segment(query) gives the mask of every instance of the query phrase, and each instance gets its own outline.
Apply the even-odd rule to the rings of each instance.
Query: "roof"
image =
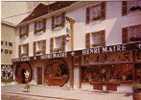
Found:
[[[57,2],[47,5],[41,3],[33,10],[31,14],[21,21],[20,24],[31,20],[33,19],[41,16],[49,13],[55,11],[66,7],[71,5],[77,1],[55,1]]]
[[[12,27],[16,27],[17,26],[12,23],[7,21],[2,20],[1,23],[8,26]]]

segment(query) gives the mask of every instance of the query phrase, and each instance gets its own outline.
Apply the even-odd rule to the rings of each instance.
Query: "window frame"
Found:
[[[42,54],[45,54],[46,52],[46,40],[41,40],[39,41],[34,41],[33,46],[33,48],[34,56]],[[40,45],[37,43],[43,43],[43,45],[40,50],[37,51],[37,45]]]
[[[66,45],[65,41],[65,37],[67,36],[63,35],[60,35],[62,36],[55,37],[50,39],[50,50],[51,54],[53,52],[64,52],[65,50]],[[56,38],[61,38],[62,40],[61,47],[60,48],[56,48],[55,46]]]
[[[61,13],[61,14],[54,16],[52,16],[52,30],[55,30],[57,28],[63,28],[65,25],[65,13]],[[61,20],[61,23],[57,24],[56,25],[55,21],[59,16]]]
[[[86,46],[86,48],[92,48],[97,46],[105,46],[106,44],[105,34],[106,34],[105,30],[96,31],[96,32],[90,32],[90,33],[86,33],[85,38],[86,41],[85,41],[85,44],[86,44],[85,46]],[[103,41],[102,43],[99,44],[94,44],[92,42],[93,35],[96,35],[96,34],[102,34],[101,37],[102,40],[101,41]],[[104,41],[103,40],[104,40]]]
[[[95,21],[100,20],[104,20],[106,15],[106,2],[101,2],[95,5],[90,6],[86,8],[86,24],[88,24]],[[96,7],[100,7],[101,8],[100,11],[100,16],[96,17],[97,18],[90,19],[92,15],[90,14],[91,10],[95,9]],[[93,17],[94,17],[94,16],[93,15]]]
[[[133,42],[140,41],[141,38],[138,39],[140,40],[134,40],[133,41],[133,37],[131,37],[130,36],[130,40],[128,36],[129,34],[128,29],[131,28],[140,26],[141,28],[141,24],[137,24],[139,25],[134,25],[126,27],[123,27],[122,30],[122,43],[126,43]],[[131,39],[131,38],[132,38],[132,41]]]
[[[41,19],[43,20],[35,21],[34,24],[34,34],[36,34],[40,32],[45,32],[46,30],[46,19]],[[38,29],[38,23],[39,25],[42,24],[42,27]]]
[[[19,27],[19,32],[20,33],[19,36],[20,38],[25,38],[25,37],[28,37],[28,32],[29,32],[29,25],[28,24]],[[24,29],[24,32],[22,33],[22,31]],[[25,29],[24,28],[25,28]]]
[[[19,45],[19,57],[22,57],[29,56],[29,44],[28,43],[26,44]],[[25,52],[23,53],[21,53],[21,51],[23,47],[26,47],[27,48]]]

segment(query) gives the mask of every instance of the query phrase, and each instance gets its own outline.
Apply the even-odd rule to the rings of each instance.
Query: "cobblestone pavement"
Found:
[[[2,85],[2,100],[132,100],[132,95],[128,96],[124,96],[126,95],[123,93],[118,93],[112,92],[108,93],[104,93],[92,91],[77,90],[66,88],[55,87],[51,87],[35,85],[31,86],[31,88],[30,92],[23,92],[24,88],[24,85],[14,85],[12,86],[5,86],[3,87]]]

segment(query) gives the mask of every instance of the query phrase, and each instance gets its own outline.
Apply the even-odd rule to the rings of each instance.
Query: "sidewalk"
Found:
[[[66,100],[70,100],[74,99],[79,100],[132,100],[132,96],[125,96],[125,94],[121,93],[123,94],[117,93],[103,93],[91,91],[87,91],[77,90],[65,88],[55,87],[41,86],[37,86],[35,85],[31,86],[31,88],[30,92],[23,92],[24,90],[24,85],[15,85],[11,86],[3,86],[2,89],[2,94],[5,93],[5,94],[8,93],[15,93],[19,95],[23,95],[36,96],[47,98],[47,97],[64,99]],[[47,100],[49,99],[45,99]]]

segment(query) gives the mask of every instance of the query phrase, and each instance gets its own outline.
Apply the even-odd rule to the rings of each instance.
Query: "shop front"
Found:
[[[90,89],[112,91],[131,91],[131,85],[136,82],[141,83],[141,48],[140,43],[136,43],[132,44],[128,44],[124,45],[124,44],[110,46],[102,47],[91,48],[82,50],[66,52],[47,54],[36,57],[19,58],[18,61],[13,61],[16,66],[16,80],[20,83],[24,83],[28,82],[35,81],[35,83],[44,85],[53,86],[66,86],[77,89],[80,88]],[[25,74],[28,70],[29,76],[29,80],[24,81],[25,75]]]

